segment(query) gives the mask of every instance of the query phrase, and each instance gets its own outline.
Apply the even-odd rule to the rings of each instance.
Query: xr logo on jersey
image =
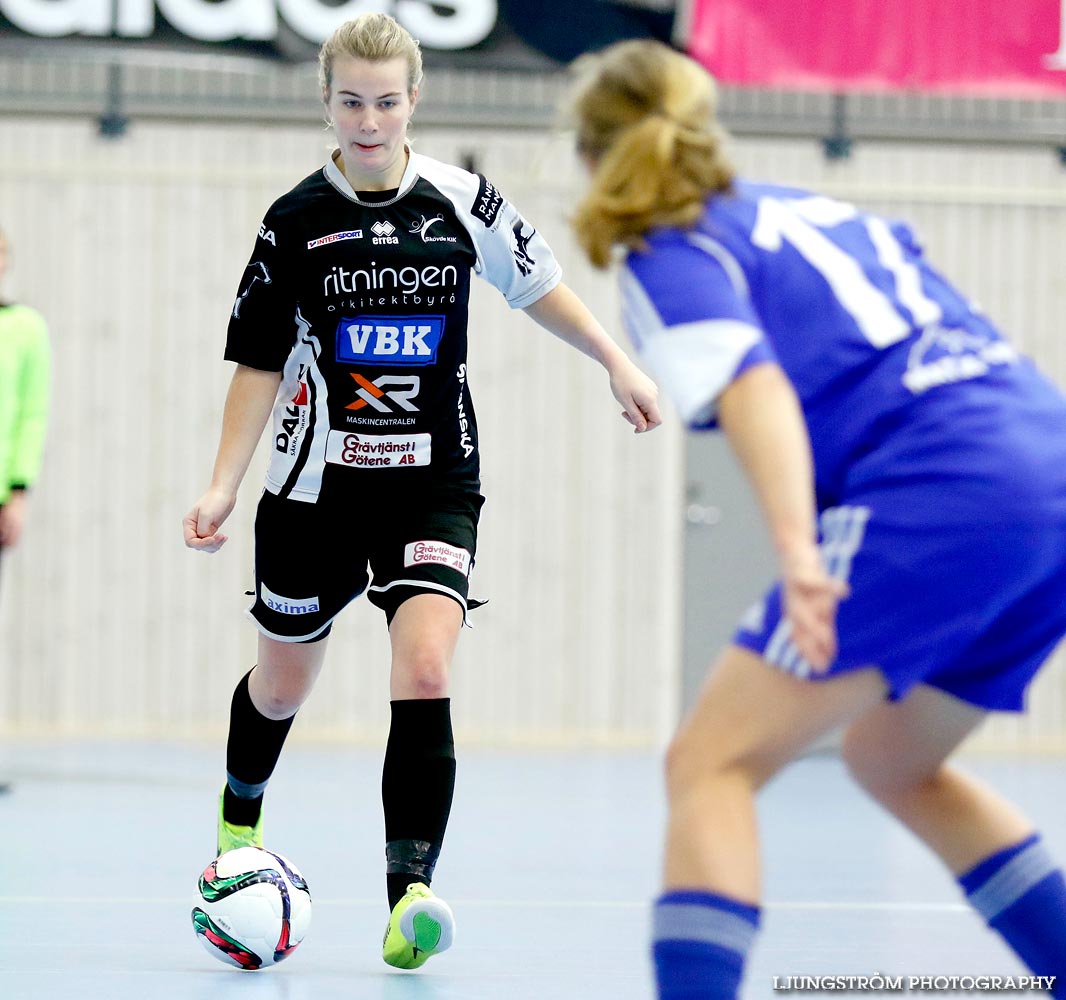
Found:
[[[419,408],[412,402],[420,390],[420,380],[419,376],[383,375],[371,382],[359,373],[349,372],[358,385],[356,401],[347,405],[345,409],[357,411],[369,406],[381,413],[394,413],[397,408],[410,412],[418,412]]]

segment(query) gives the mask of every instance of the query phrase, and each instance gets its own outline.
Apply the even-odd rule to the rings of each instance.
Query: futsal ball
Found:
[[[222,854],[205,869],[198,881],[198,900],[192,910],[192,923],[197,936],[207,951],[222,962],[246,970],[255,970],[276,964],[290,955],[306,935],[311,919],[311,901],[307,883],[296,867],[281,855],[255,847],[242,847]]]

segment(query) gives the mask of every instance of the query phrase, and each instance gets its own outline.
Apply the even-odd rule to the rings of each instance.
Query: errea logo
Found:
[[[376,235],[372,238],[372,243],[377,244],[398,244],[400,239],[392,234],[396,231],[396,227],[387,220],[379,220],[370,227],[372,232]]]

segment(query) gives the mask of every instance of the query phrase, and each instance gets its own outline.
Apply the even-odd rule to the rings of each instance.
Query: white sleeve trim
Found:
[[[622,288],[627,325],[638,352],[674,403],[686,424],[703,424],[714,414],[718,397],[731,382],[740,364],[751,349],[763,339],[762,330],[751,324],[735,319],[707,319],[666,327],[645,289],[627,268],[622,271]]]
[[[562,280],[562,270],[560,265],[556,264],[554,271],[546,275],[540,283],[523,294],[506,300],[511,309],[523,309],[533,304],[554,289]]]
[[[503,199],[491,226],[486,226],[471,213],[482,179],[463,168],[412,152],[410,165],[452,203],[458,219],[472,239],[476,255],[475,273],[498,289],[513,309],[525,308],[552,290],[562,280],[562,270],[546,241],[534,227],[523,219],[515,206]],[[512,231],[516,225],[523,234],[529,228],[527,266],[523,271],[516,265],[516,248]]]

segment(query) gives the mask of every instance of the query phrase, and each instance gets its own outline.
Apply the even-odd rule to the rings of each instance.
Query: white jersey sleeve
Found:
[[[672,235],[650,238],[647,252],[631,252],[620,275],[624,325],[642,359],[673,401],[686,425],[696,429],[714,427],[717,421],[717,401],[723,390],[747,368],[776,358],[748,298],[745,280],[739,267],[723,248],[709,240]]]
[[[476,253],[475,272],[498,289],[512,308],[526,308],[552,290],[562,280],[561,268],[546,241],[490,181],[478,174],[417,154],[412,154],[418,174],[451,200],[459,220],[472,239]]]

